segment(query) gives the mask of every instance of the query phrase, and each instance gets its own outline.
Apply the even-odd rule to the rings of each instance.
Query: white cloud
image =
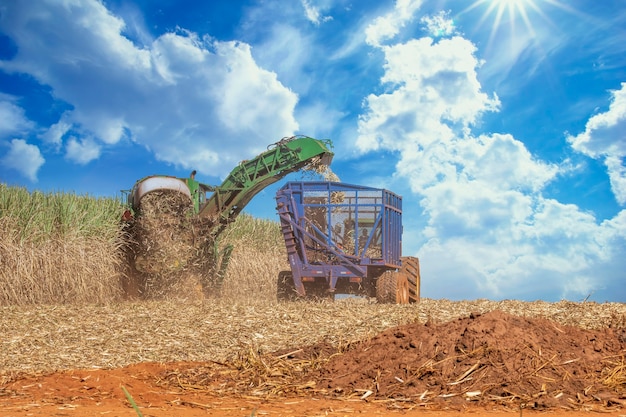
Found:
[[[379,46],[386,41],[394,38],[405,25],[413,20],[415,12],[421,7],[423,0],[396,0],[394,9],[388,13],[375,19],[373,23],[368,26],[365,31],[366,38],[366,42],[373,46]]]
[[[598,225],[592,215],[581,212],[578,207],[539,197],[518,195],[509,208],[502,206],[501,217],[491,217],[498,204],[497,200],[478,207],[467,204],[460,207],[455,195],[455,207],[439,213],[432,221],[436,226],[433,236],[420,250],[424,278],[425,290],[434,297],[461,298],[501,297],[506,294],[508,298],[539,299],[549,297],[555,300],[563,298],[581,299],[593,292],[607,287],[620,288],[626,262],[623,258],[625,225],[614,224],[626,215],[626,210],[613,220]],[[468,231],[467,219],[472,217],[486,221],[483,227]],[[489,212],[483,216],[476,209],[488,208]],[[460,228],[452,232],[444,226]],[[511,214],[507,221],[507,209]]]
[[[67,121],[67,117],[62,117],[58,122],[50,126],[40,137],[46,142],[60,147],[63,141],[63,137],[68,133],[72,126],[71,122]]]
[[[420,21],[426,26],[426,29],[431,36],[436,37],[443,37],[452,35],[456,33],[456,28],[453,20],[449,18],[449,12],[442,11],[432,16],[426,16],[422,17]]]
[[[17,171],[33,182],[37,182],[37,172],[44,163],[45,161],[38,147],[34,145],[28,144],[25,140],[19,139],[13,139],[9,145],[9,150],[2,159],[2,164],[6,167]]]
[[[302,0],[302,4],[305,10],[305,13],[308,20],[317,25],[327,21],[332,20],[332,16],[324,16],[321,11],[321,7],[313,4],[312,0]]]
[[[66,158],[81,165],[84,165],[100,157],[101,146],[91,138],[85,138],[79,139],[74,137],[70,137],[66,146]]]
[[[25,139],[14,138],[10,141],[6,142],[7,152],[0,160],[5,167],[16,171],[33,182],[37,182],[37,173],[45,161],[38,147],[27,143]],[[24,109],[15,104],[16,98],[6,94],[0,93],[0,139],[18,136],[26,137],[35,128],[35,124],[26,117]],[[1,146],[6,144],[0,141]]]
[[[390,91],[384,94],[367,96],[367,113],[359,121],[359,148],[364,151],[376,149],[380,146],[397,150],[410,151],[436,145],[437,141],[451,139],[454,135],[452,131],[453,126],[467,127],[475,122],[477,117],[484,112],[496,109],[499,104],[497,97],[491,98],[481,91],[476,75],[476,69],[480,64],[473,54],[476,48],[468,41],[460,37],[441,40],[435,44],[431,38],[427,37],[402,44],[381,47],[386,59],[384,77],[380,80],[389,86]]]
[[[268,37],[255,47],[254,58],[264,65],[271,67],[280,76],[281,80],[293,90],[305,95],[311,88],[315,88],[314,77],[310,70],[306,68],[312,58],[318,54],[318,45],[314,44],[312,38],[305,35],[300,29],[289,24],[272,22],[269,26]],[[266,22],[259,22],[260,25]]]
[[[0,138],[4,138],[11,135],[20,135],[31,130],[35,125],[26,117],[23,109],[14,103],[15,99],[14,97],[0,93]]]
[[[626,167],[624,163],[626,156],[626,83],[622,83],[620,89],[612,92],[612,98],[608,110],[593,116],[587,121],[585,131],[575,136],[568,135],[567,139],[573,149],[595,159],[599,159],[603,161],[607,168],[612,189],[617,201],[622,205],[626,205]]]
[[[610,184],[617,201],[622,205],[626,205],[626,168],[625,161],[626,155],[616,156],[612,155],[606,157],[604,161],[608,171]]]
[[[211,175],[222,176],[228,173],[233,165],[262,151],[269,144],[295,132],[298,126],[293,114],[298,97],[278,80],[275,73],[260,68],[253,59],[249,45],[241,42],[219,42],[185,31],[163,34],[149,44],[136,45],[124,36],[125,22],[112,14],[98,1],[68,1],[64,3],[50,0],[42,0],[35,2],[15,2],[6,7],[0,19],[0,29],[15,41],[18,53],[11,61],[0,61],[0,70],[31,74],[41,83],[50,86],[55,97],[70,104],[74,109],[64,114],[56,126],[52,126],[44,138],[54,143],[66,137],[69,130],[77,136],[94,138],[86,142],[69,142],[67,152],[70,159],[83,163],[96,157],[95,146],[112,146],[127,137],[150,149],[163,161]],[[81,146],[88,146],[90,151],[82,159],[74,152]]]
[[[574,137],[570,135],[568,138],[573,148],[592,157],[596,157],[610,155],[626,156],[626,82],[621,84],[621,89],[611,92],[612,97],[608,111],[594,115],[587,121],[585,131]]]
[[[297,99],[296,95],[283,87],[277,78],[275,73],[259,69],[252,58],[249,45],[236,42],[217,43],[217,54],[222,60],[223,67],[218,75],[218,84],[215,88],[215,93],[221,96],[217,111],[221,122],[230,130],[254,134],[254,130],[269,126],[278,128],[280,124],[288,124],[289,133],[298,127],[292,115]]]
[[[558,175],[560,167],[542,161],[533,156],[521,141],[508,134],[493,133],[476,136],[471,131],[485,112],[499,110],[499,100],[495,94],[491,98],[483,92],[476,71],[483,64],[475,58],[475,45],[460,36],[436,41],[428,37],[379,47],[385,55],[384,74],[381,79],[385,92],[367,96],[359,125],[356,146],[361,152],[391,151],[397,154],[396,177],[408,181],[410,188],[419,198],[426,224],[422,246],[417,253],[422,259],[423,292],[433,297],[460,298],[509,297],[527,299],[552,297],[581,299],[594,291],[616,286],[623,277],[623,250],[626,244],[623,212],[614,219],[599,224],[595,216],[575,206],[544,197],[542,193],[546,185]],[[417,214],[404,210],[405,218]],[[607,272],[599,277],[597,270]],[[409,235],[405,240],[417,239]]]
[[[554,178],[558,170],[556,166],[547,164],[537,160],[532,156],[523,143],[517,140],[510,135],[492,134],[491,136],[483,135],[477,138],[468,138],[458,143],[457,162],[464,165],[463,172],[471,180],[483,181],[492,184],[496,190],[520,190],[525,192],[532,191],[536,192],[541,190],[545,184]]]

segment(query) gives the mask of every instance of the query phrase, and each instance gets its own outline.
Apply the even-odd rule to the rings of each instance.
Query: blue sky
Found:
[[[421,257],[423,297],[461,299],[583,300],[626,302],[626,6],[622,0],[418,0],[378,1],[318,0],[208,1],[164,0],[4,0],[0,6],[0,181],[16,187],[116,197],[140,178],[154,173],[185,176],[195,168],[201,181],[217,185],[240,160],[252,158],[283,137],[298,134],[332,139],[336,155],[331,168],[342,181],[391,189],[404,197],[404,253]],[[254,216],[275,219],[273,194],[282,181],[259,194],[245,210]],[[301,179],[303,174],[292,174],[286,179]]]

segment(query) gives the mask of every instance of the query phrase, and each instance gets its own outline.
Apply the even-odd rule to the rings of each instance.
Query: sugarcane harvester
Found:
[[[388,190],[330,181],[309,181],[305,182],[288,182],[276,192],[277,210],[291,270],[279,272],[276,297],[280,300],[294,300],[304,298],[332,298],[336,294],[355,294],[375,298],[382,303],[407,303],[418,302],[420,295],[420,274],[418,257],[402,257],[402,197]]]
[[[135,244],[130,259],[133,271],[163,281],[175,271],[188,270],[194,267],[209,271],[207,281],[223,280],[223,274],[231,249],[226,248],[222,258],[221,266],[217,267],[217,241],[220,234],[232,223],[253,197],[265,188],[291,173],[308,168],[319,169],[329,165],[333,157],[331,140],[320,140],[305,136],[286,137],[269,146],[266,151],[252,159],[243,161],[235,167],[219,186],[211,186],[198,182],[195,178],[195,171],[187,179],[164,175],[152,175],[137,181],[128,193],[128,208],[123,216],[133,232]],[[144,287],[156,284],[143,282]],[[140,292],[150,290],[143,287]]]

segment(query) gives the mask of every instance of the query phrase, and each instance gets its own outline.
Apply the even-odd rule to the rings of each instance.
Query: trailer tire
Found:
[[[419,259],[416,257],[401,257],[402,266],[399,272],[404,275],[408,281],[409,297],[409,303],[415,303],[419,301],[420,297],[420,287],[421,283],[420,270]]]
[[[409,301],[409,283],[405,275],[394,271],[385,271],[378,279],[376,285],[376,298],[379,303],[388,303],[407,304]]]
[[[298,299],[298,297],[292,275],[291,271],[281,271],[278,276],[277,285],[277,301],[294,301]]]
[[[390,270],[382,274],[377,278],[376,283],[376,298],[378,303],[395,303],[395,288],[390,278]]]
[[[334,293],[328,291],[328,284],[325,282],[314,282],[309,285],[305,285],[306,297],[307,299],[317,301],[334,301]]]

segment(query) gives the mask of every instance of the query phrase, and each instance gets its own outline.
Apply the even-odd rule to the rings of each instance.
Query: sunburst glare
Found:
[[[476,28],[481,28],[491,17],[493,20],[489,40],[490,45],[498,32],[507,24],[513,39],[521,36],[534,38],[536,34],[535,28],[538,23],[553,25],[553,24],[545,10],[545,6],[553,6],[569,12],[575,13],[575,10],[557,0],[475,0],[464,10],[459,15],[467,13],[482,6],[486,7],[476,25]],[[536,21],[538,17],[541,21]]]

